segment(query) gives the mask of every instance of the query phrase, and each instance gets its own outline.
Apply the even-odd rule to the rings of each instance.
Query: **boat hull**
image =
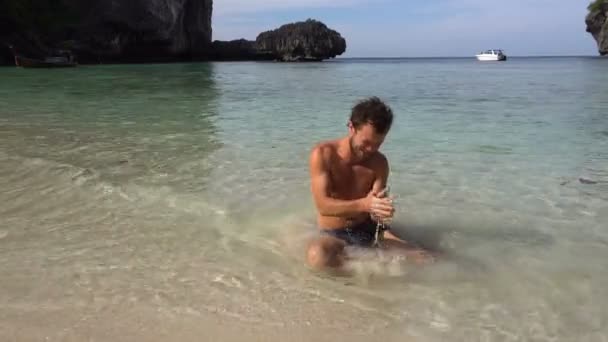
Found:
[[[78,64],[74,62],[65,61],[67,62],[59,61],[47,61],[35,59],[28,58],[19,56],[15,56],[15,62],[16,66],[27,68],[59,68],[74,67]]]
[[[476,55],[477,60],[482,61],[506,61],[507,57],[504,55]]]

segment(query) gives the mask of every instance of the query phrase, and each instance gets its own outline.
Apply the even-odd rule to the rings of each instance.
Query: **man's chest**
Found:
[[[330,168],[332,187],[332,192],[341,197],[352,198],[356,198],[364,196],[370,191],[376,177],[376,173],[372,168],[362,165],[351,165],[337,164]]]

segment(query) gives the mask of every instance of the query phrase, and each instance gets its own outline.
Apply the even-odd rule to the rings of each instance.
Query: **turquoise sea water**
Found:
[[[61,70],[0,69],[0,317],[0,336],[28,340],[43,336],[53,340],[118,338],[171,336],[200,328],[201,322],[216,320],[240,324],[271,340],[277,331],[294,331],[303,340],[312,336],[372,336],[397,339],[407,336],[422,341],[498,340],[503,341],[603,341],[608,339],[605,285],[608,274],[608,59],[574,57],[570,58],[513,58],[504,63],[481,63],[471,59],[350,59],[313,64],[225,63],[84,66]],[[396,228],[408,237],[445,253],[436,264],[423,268],[371,261],[357,264],[358,275],[350,279],[318,277],[303,266],[304,241],[314,232],[314,213],[309,193],[307,158],[313,143],[345,134],[349,109],[359,98],[377,94],[392,106],[397,119],[382,149],[389,159],[391,189],[398,197]]]

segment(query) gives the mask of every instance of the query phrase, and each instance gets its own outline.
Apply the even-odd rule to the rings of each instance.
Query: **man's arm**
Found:
[[[387,193],[387,188],[389,172],[389,166],[387,158],[379,152],[377,158],[373,161],[376,177],[373,183],[372,188],[372,194],[377,197],[386,199],[392,202],[390,198],[390,194]],[[382,212],[380,216],[375,215],[371,215],[372,221],[378,222],[381,217],[383,221],[388,222],[392,219],[394,213],[394,209],[391,203],[389,211],[387,212]]]
[[[389,170],[389,166],[387,158],[382,154],[379,153],[378,156],[375,169],[376,169],[376,178],[374,181],[372,188],[372,192],[377,196],[381,197],[385,197],[385,193],[379,193],[386,188],[388,183]]]
[[[371,203],[371,198],[362,198],[354,200],[341,200],[332,198],[329,194],[330,184],[329,167],[324,157],[324,148],[320,146],[314,148],[311,153],[309,161],[310,165],[311,188],[315,204],[320,214],[324,216],[349,217],[365,212],[369,212]]]

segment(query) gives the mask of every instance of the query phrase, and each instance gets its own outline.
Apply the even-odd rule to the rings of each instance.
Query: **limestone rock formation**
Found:
[[[591,34],[597,43],[598,47],[598,51],[600,55],[608,55],[608,0],[596,0],[588,6],[589,12],[585,19],[586,25],[587,26],[586,31]]]
[[[291,61],[318,61],[335,57],[346,51],[346,41],[340,34],[319,21],[311,19],[284,25],[276,29],[260,33],[255,41],[240,39],[228,41],[212,41],[212,14],[213,0],[5,0],[0,2],[0,63],[13,63],[13,53],[35,58],[43,58],[59,51],[70,52],[80,64],[97,63],[122,63],[167,62],[185,60],[268,60]]]
[[[80,60],[95,62],[113,61],[130,62],[179,59],[186,57],[204,56],[210,47],[212,31],[211,25],[212,9],[212,0],[39,0],[33,1],[7,0],[0,10],[5,18],[0,18],[4,23],[0,28],[0,37],[6,44],[13,43],[17,49],[38,50],[26,52],[44,54],[51,48],[67,48],[75,52]]]
[[[345,52],[346,48],[346,41],[338,32],[327,27],[324,23],[311,19],[305,21],[286,24],[276,29],[260,33],[256,39],[256,51],[274,54],[277,59],[283,61],[319,61],[325,59],[333,58]]]

